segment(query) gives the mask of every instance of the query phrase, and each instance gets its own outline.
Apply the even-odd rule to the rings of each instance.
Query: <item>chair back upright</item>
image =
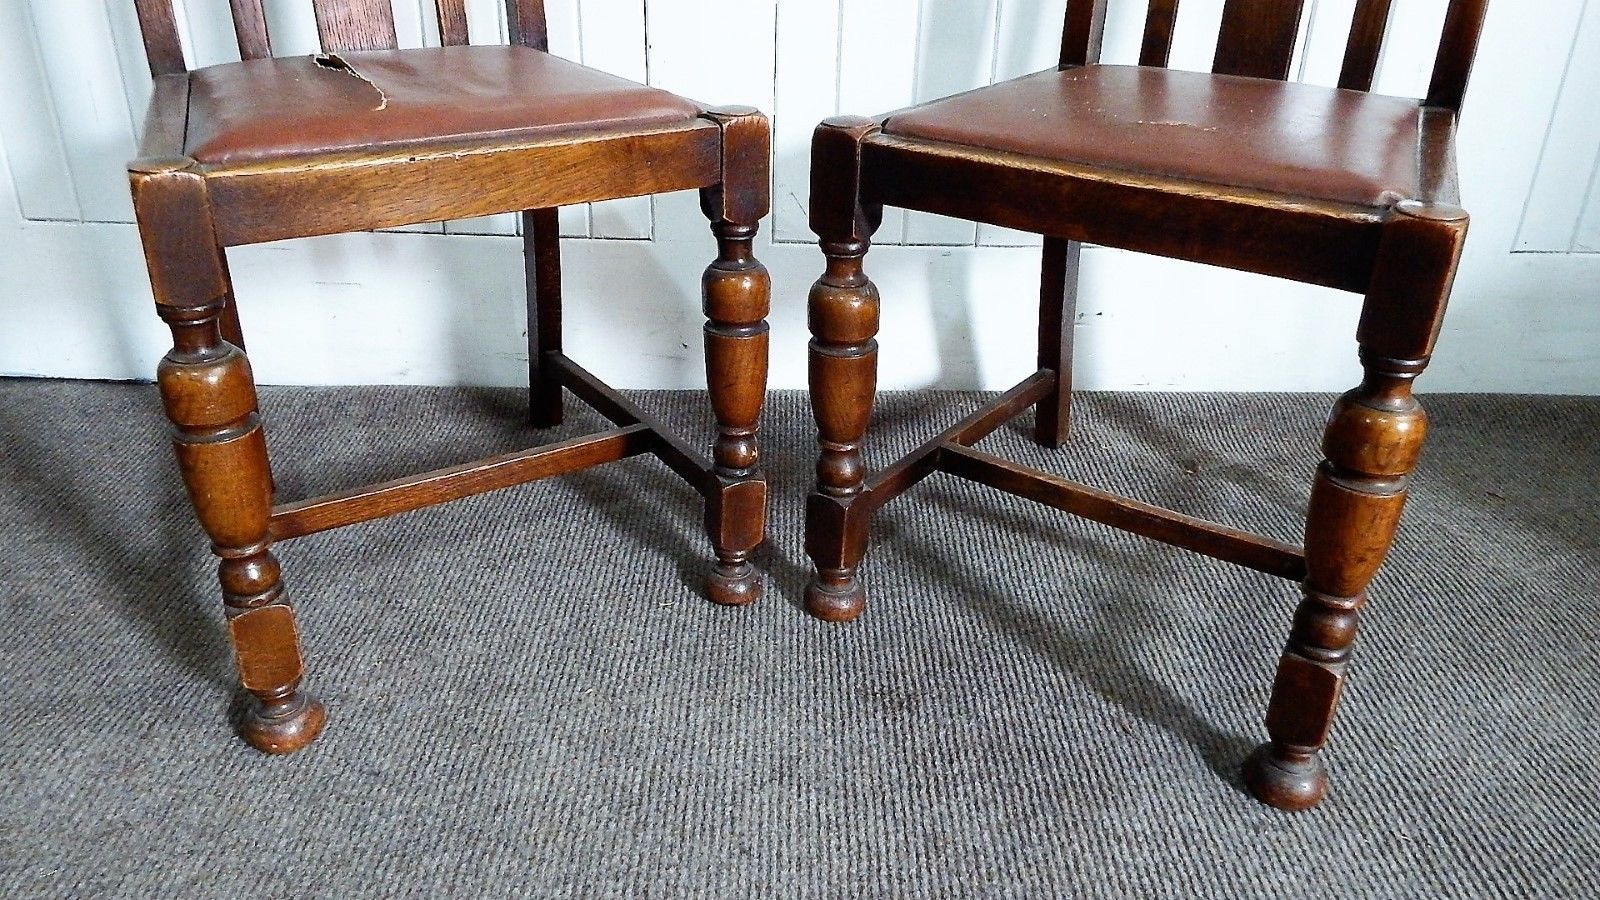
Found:
[[[1288,76],[1306,4],[1303,0],[1225,0],[1212,69],[1215,73],[1282,80]],[[1460,110],[1480,36],[1488,0],[1449,0],[1425,105]],[[1361,91],[1370,91],[1388,27],[1393,0],[1357,0],[1344,54],[1338,87]],[[1098,63],[1108,0],[1068,0],[1060,61],[1063,68]],[[1148,0],[1139,65],[1165,67],[1169,59],[1180,0]]]
[[[311,0],[320,44],[324,52],[397,48],[397,40],[391,0]],[[153,77],[187,71],[171,0],[134,0]],[[241,60],[272,57],[273,49],[262,0],[229,0]],[[511,42],[541,50],[548,49],[544,0],[505,0]],[[465,0],[434,0],[440,37],[444,46],[468,44],[468,24]]]

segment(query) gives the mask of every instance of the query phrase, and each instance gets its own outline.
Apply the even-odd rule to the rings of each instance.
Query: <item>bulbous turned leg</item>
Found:
[[[284,595],[279,563],[270,551],[269,521],[272,490],[252,373],[244,352],[221,339],[219,327],[220,302],[200,306],[159,308],[174,333],[175,345],[159,366],[158,380],[166,411],[174,427],[174,444],[179,466],[198,517],[220,558],[219,577],[241,682],[252,698],[239,730],[249,744],[267,753],[289,753],[310,743],[322,729],[326,715],[321,704],[299,689],[303,666],[294,614]]]
[[[862,456],[862,441],[869,421],[875,396],[879,300],[876,288],[862,270],[867,241],[822,242],[828,266],[809,294],[809,320],[813,337],[809,346],[809,386],[819,437],[816,489],[807,501],[806,548],[817,569],[805,595],[805,607],[814,617],[839,623],[857,618],[865,607],[865,592],[856,575],[866,549],[866,509],[856,503],[862,496],[866,471]]]
[[[713,450],[714,484],[707,493],[706,523],[717,557],[707,580],[707,597],[720,605],[742,606],[760,598],[764,588],[763,574],[751,563],[751,554],[765,539],[767,485],[758,468],[757,432],[767,384],[771,280],[767,271],[751,251],[760,220],[769,210],[770,123],[760,112],[747,106],[709,109],[703,115],[720,126],[723,181],[701,191],[701,206],[718,241],[718,256],[706,271],[702,281],[704,312],[707,318],[704,341],[709,394],[718,429]]]
[[[1248,788],[1263,802],[1284,810],[1303,810],[1318,804],[1328,792],[1328,777],[1322,756],[1343,687],[1367,587],[1387,553],[1404,504],[1407,477],[1415,466],[1426,432],[1426,414],[1411,393],[1411,382],[1427,361],[1386,359],[1363,353],[1365,377],[1361,386],[1345,394],[1337,403],[1328,423],[1323,444],[1325,459],[1316,473],[1307,521],[1305,544],[1307,572],[1303,595],[1277,673],[1266,721],[1271,740],[1254,751],[1242,770]]]
[[[710,397],[719,430],[712,453],[718,486],[707,507],[707,525],[717,557],[706,583],[710,600],[723,605],[746,605],[762,596],[764,582],[761,572],[750,562],[750,554],[764,540],[766,485],[758,470],[757,430],[766,388],[768,366],[770,278],[750,247],[757,227],[718,221],[712,225],[719,242],[719,255],[704,274],[705,351]]]

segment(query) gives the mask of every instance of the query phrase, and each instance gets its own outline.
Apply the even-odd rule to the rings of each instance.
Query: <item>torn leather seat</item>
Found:
[[[336,55],[257,59],[191,71],[189,119],[184,145],[186,154],[202,164],[229,165],[331,153],[490,142],[690,121],[700,114],[699,108],[683,98],[522,46],[453,46],[438,48],[343,52]]]

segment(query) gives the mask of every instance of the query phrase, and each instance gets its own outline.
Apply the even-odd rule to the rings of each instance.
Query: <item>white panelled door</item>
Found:
[[[808,141],[815,122],[834,113],[874,114],[1053,65],[1064,0],[548,0],[553,52],[710,103],[758,105],[774,117],[773,212],[757,250],[774,273],[773,386],[804,387],[804,294],[821,266],[806,221]],[[1461,135],[1463,195],[1475,219],[1451,313],[1424,390],[1600,392],[1600,0],[1494,0]],[[168,344],[149,299],[123,173],[150,90],[131,0],[7,0],[0,7],[0,374],[147,379]],[[526,371],[525,327],[515,215],[234,249],[230,255],[257,375],[265,383],[521,383]],[[1338,390],[1357,379],[1353,335],[1357,297],[1109,249],[1088,249],[1078,327],[1078,385],[1092,389]],[[890,212],[866,265],[885,298],[882,386],[1005,387],[1031,367],[1038,238],[920,213]],[[629,199],[565,210],[568,347],[604,377],[631,388],[701,386],[699,276],[715,250],[694,196]],[[1414,97],[1423,91],[1445,0],[1396,0],[1394,27],[1377,88]],[[1355,0],[1309,0],[1295,77],[1332,85]],[[176,0],[189,59],[200,66],[235,58],[225,0]],[[1181,6],[1173,65],[1206,69],[1223,0],[1187,0]],[[281,53],[311,52],[316,36],[307,0],[268,0],[270,25]],[[1112,0],[1105,55],[1113,63],[1136,58],[1144,3]],[[437,44],[430,0],[393,0],[402,44]],[[504,41],[503,0],[469,0],[474,42]]]

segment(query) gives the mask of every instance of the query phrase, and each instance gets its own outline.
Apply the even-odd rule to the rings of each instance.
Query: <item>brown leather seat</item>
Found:
[[[911,138],[981,147],[1055,161],[1168,176],[1200,182],[1267,191],[1306,198],[1382,207],[1417,193],[1419,102],[1412,100],[1268,80],[1140,67],[1100,65],[1042,72],[934,102],[889,117],[884,132]]]
[[[245,163],[323,153],[491,140],[670,123],[695,118],[701,110],[682,98],[522,46],[451,46],[422,49],[346,52],[330,58],[299,57],[249,60],[192,71],[186,154],[205,164]]]

